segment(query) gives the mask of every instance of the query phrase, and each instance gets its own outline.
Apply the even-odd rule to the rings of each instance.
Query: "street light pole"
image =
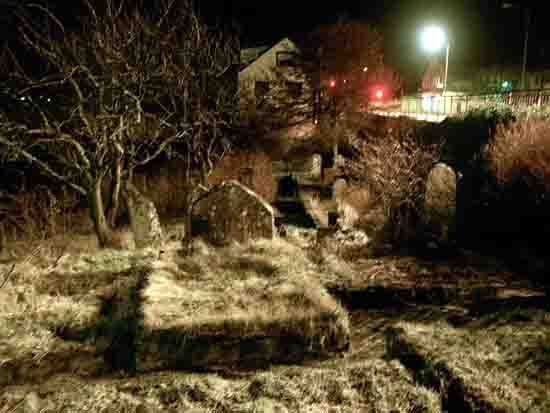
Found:
[[[448,77],[449,57],[450,47],[450,43],[447,39],[446,51],[445,66],[444,81],[443,96],[446,92],[447,88]]]
[[[525,30],[523,50],[523,56],[521,78],[521,89],[525,89],[526,71],[528,50],[529,30],[530,21],[531,13],[530,7],[528,4],[525,9]],[[504,1],[501,6],[501,8],[506,9],[520,8],[520,12],[523,9],[519,1],[513,0],[509,1]]]
[[[524,42],[523,55],[522,69],[521,80],[521,89],[525,89],[526,68],[527,64],[528,43],[529,37],[530,14],[530,10],[528,6],[526,9],[525,30]]]
[[[441,27],[435,26],[429,26],[424,29],[421,33],[421,41],[424,48],[429,52],[435,52],[439,51],[445,46],[445,64],[444,75],[443,94],[447,91],[448,75],[449,58],[450,48],[450,42],[448,37],[445,32]]]

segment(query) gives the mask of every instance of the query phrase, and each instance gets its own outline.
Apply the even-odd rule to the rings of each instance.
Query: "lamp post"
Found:
[[[448,73],[449,59],[450,47],[450,43],[447,38],[445,31],[441,28],[437,26],[429,26],[424,28],[421,34],[421,43],[424,49],[429,52],[436,52],[440,50],[445,46],[446,52],[445,61],[444,82],[443,93],[444,95],[447,89]]]
[[[521,89],[525,89],[526,76],[527,58],[529,38],[529,29],[531,17],[531,13],[530,6],[522,6],[519,1],[511,0],[509,1],[504,1],[501,6],[502,9],[515,9],[519,8],[521,12],[521,8],[525,7],[525,23],[523,49],[522,69],[521,76]]]

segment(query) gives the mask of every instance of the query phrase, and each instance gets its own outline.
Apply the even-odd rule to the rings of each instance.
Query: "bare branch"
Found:
[[[17,264],[12,264],[12,267],[7,272],[5,275],[4,281],[0,285],[0,289],[2,289],[14,272],[16,265]]]
[[[86,190],[80,186],[73,183],[71,181],[68,177],[63,176],[54,171],[48,164],[34,156],[25,150],[20,148],[17,148],[18,153],[32,163],[34,163],[40,167],[44,171],[52,177],[66,184],[79,193],[83,195],[87,194]],[[8,146],[14,146],[13,142],[7,140],[0,136],[0,143],[4,144]]]
[[[28,5],[29,8],[36,8],[40,10],[46,14],[49,18],[53,20],[63,33],[65,33],[65,29],[63,25],[57,17],[48,9],[38,4],[34,3]]]
[[[151,155],[141,161],[136,162],[134,166],[142,166],[150,162],[155,159],[163,153],[167,146],[181,138],[187,134],[187,132],[181,132],[171,137],[164,140]]]
[[[78,104],[79,114],[81,119],[84,123],[90,136],[94,136],[94,131],[92,127],[91,122],[87,115],[84,107],[84,103],[85,99],[82,93],[81,89],[75,79],[70,75],[69,81],[73,87],[78,96]]]
[[[94,20],[94,23],[97,25],[99,23],[97,15],[95,9],[91,4],[89,0],[84,0],[84,1]]]
[[[89,159],[83,146],[75,139],[70,135],[61,133],[55,129],[32,129],[27,131],[27,135],[38,135],[55,136],[55,139],[39,139],[35,142],[36,144],[45,143],[66,143],[74,147],[79,155],[81,160],[84,164],[87,169],[91,169],[91,163]]]

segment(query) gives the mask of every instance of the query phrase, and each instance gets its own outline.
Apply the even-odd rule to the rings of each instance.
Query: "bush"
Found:
[[[444,143],[442,149],[442,160],[447,163],[453,166],[456,170],[463,171],[467,169],[471,166],[471,162],[477,158],[483,153],[485,147],[492,139],[499,124],[506,125],[515,120],[512,112],[508,109],[493,108],[491,109],[477,109],[469,111],[463,118],[448,118],[435,128],[432,133],[443,137]]]
[[[457,206],[461,216],[459,226],[462,232],[461,238],[468,243],[481,241],[483,244],[508,246],[512,243],[528,243],[533,249],[546,247],[541,241],[550,230],[549,198],[550,186],[550,122],[532,118],[519,120],[508,124],[497,125],[494,136],[485,148],[479,158],[465,173],[459,188]]]
[[[525,185],[532,190],[546,192],[550,192],[550,121],[532,119],[513,123],[507,127],[503,125],[498,126],[494,140],[487,148],[485,154],[490,166],[490,170],[495,176],[500,184],[506,186]]]
[[[354,181],[367,186],[372,197],[372,207],[380,206],[387,223],[389,241],[395,243],[406,242],[418,237],[415,230],[419,220],[425,186],[425,179],[434,163],[438,160],[440,147],[436,145],[424,145],[419,142],[412,129],[407,127],[398,127],[393,129],[384,136],[369,137],[367,141],[357,142],[359,156],[357,160],[347,162],[344,168],[347,175]]]

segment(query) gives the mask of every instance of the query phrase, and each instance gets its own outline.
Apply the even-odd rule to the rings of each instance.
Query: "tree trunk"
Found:
[[[115,228],[117,219],[119,214],[120,204],[120,197],[122,181],[122,161],[119,157],[117,160],[115,172],[113,192],[111,198],[111,207],[109,211],[108,217],[108,221],[111,228]]]
[[[93,184],[93,186],[88,194],[90,212],[90,216],[94,224],[94,228],[101,248],[108,247],[113,245],[113,234],[105,215],[104,205],[102,195],[102,184],[103,178],[99,177]]]

